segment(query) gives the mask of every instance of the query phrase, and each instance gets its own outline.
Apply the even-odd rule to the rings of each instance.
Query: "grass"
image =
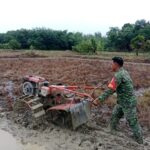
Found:
[[[92,55],[85,54],[85,55],[77,53],[78,52],[68,51],[70,50],[62,51],[55,51],[37,50],[0,50],[0,57],[69,57],[80,58],[97,59],[112,60],[110,59],[114,56],[119,56],[123,57],[125,61],[134,62],[145,62],[150,63],[150,52],[144,53],[139,53],[139,56],[136,56],[135,53],[131,52],[112,52],[100,51],[96,53],[98,54]]]
[[[29,56],[30,58],[30,56],[35,57],[60,57],[69,56],[76,55],[76,53],[71,51],[54,51],[38,50],[2,50],[1,48],[0,53],[0,57],[19,57],[17,56],[21,57],[25,57]]]

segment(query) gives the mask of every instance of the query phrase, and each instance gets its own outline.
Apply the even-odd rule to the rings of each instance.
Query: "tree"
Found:
[[[145,27],[147,23],[146,24],[146,20],[142,19],[141,20],[137,20],[135,23],[135,29],[138,30]]]
[[[127,23],[123,25],[121,29],[117,28],[119,27],[114,27],[110,28],[110,29],[107,33],[106,41],[105,46],[107,50],[112,50],[127,51],[131,51],[131,40],[137,36],[140,35],[144,36],[145,40],[150,40],[150,23],[143,19],[139,20],[138,20],[133,24]]]
[[[130,51],[131,51],[130,44],[131,40],[133,39],[135,35],[134,30],[134,25],[133,25],[129,23],[126,24],[125,23],[119,33],[118,38],[118,45],[117,45],[120,50],[127,51],[125,50]]]
[[[92,50],[91,48],[92,53],[94,53],[95,55],[97,48],[97,44],[94,38],[91,39],[91,44]]]
[[[95,33],[93,38],[94,38],[96,42],[97,48],[96,50],[98,51],[102,50],[101,51],[105,49],[105,42],[106,44],[105,40],[106,42],[106,38],[101,36],[103,35],[99,32],[97,32]]]
[[[136,52],[137,57],[138,55],[139,50],[140,50],[144,47],[145,43],[145,39],[144,36],[140,35],[137,36],[131,40],[131,44],[132,50],[133,48]]]
[[[22,49],[29,49],[30,45],[29,45],[28,41],[31,36],[28,34],[30,34],[30,30],[22,29],[14,31],[8,31],[7,34],[8,35],[12,37],[12,39],[15,39],[19,42]]]
[[[20,49],[21,45],[17,40],[13,39],[8,42],[10,43],[8,43],[10,48],[14,50],[16,49]]]
[[[81,53],[86,53],[90,54],[93,53],[93,46],[91,42],[91,40],[84,40],[80,42],[80,43],[73,47],[73,51],[74,50]]]
[[[131,44],[131,40],[132,40],[139,35],[143,36],[145,40],[146,41],[150,41],[150,23],[143,19],[140,20],[137,20],[134,24],[126,23],[122,26],[122,28],[115,27],[111,27],[107,33],[107,36],[105,37],[99,32],[97,32],[93,34],[87,34],[85,35],[79,32],[69,32],[66,30],[55,30],[44,28],[36,28],[31,30],[23,29],[18,30],[14,31],[9,31],[6,33],[1,33],[0,36],[0,47],[3,48],[7,48],[11,47],[9,45],[15,49],[26,49],[53,50],[72,50],[73,47],[76,48],[86,47],[87,49],[92,48],[89,50],[85,50],[86,51],[84,52],[89,51],[86,53],[96,53],[96,51],[100,50],[104,50],[113,51],[111,50],[120,51],[132,51],[131,45],[135,44]],[[149,42],[146,42],[146,44],[146,45],[141,47],[141,48],[146,47],[143,49],[148,50],[149,44]],[[79,51],[85,51],[81,50]]]
[[[138,32],[138,34],[143,35],[145,38],[145,40],[150,40],[150,24],[148,22],[143,29],[142,27]]]
[[[119,37],[118,39],[120,30],[118,27],[111,27],[109,32],[107,32],[107,40],[106,47],[109,49],[116,49],[117,48],[118,50],[118,44],[119,42],[118,41]]]
[[[148,40],[145,42],[144,49],[144,50],[150,52],[150,40]]]

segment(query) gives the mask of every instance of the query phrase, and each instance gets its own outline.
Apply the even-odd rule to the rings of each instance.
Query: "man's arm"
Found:
[[[108,85],[108,90],[105,91],[99,98],[99,100],[103,102],[104,101],[111,95],[116,91],[117,87],[120,83],[120,81],[119,81],[117,76],[114,76],[111,81]]]
[[[110,89],[106,90],[100,97],[99,95],[99,100],[102,102],[106,100],[109,96],[113,94],[115,91],[111,90],[113,89]]]
[[[108,85],[108,90],[106,90],[103,94],[93,101],[93,102],[95,105],[99,104],[100,100],[102,103],[104,101],[111,95],[115,92],[117,88],[121,83],[121,74],[115,74],[115,75],[112,79],[110,83]]]

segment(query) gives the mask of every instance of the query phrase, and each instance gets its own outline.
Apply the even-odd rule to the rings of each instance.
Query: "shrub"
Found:
[[[92,54],[96,53],[97,48],[97,44],[95,40],[93,39],[89,40],[85,40],[81,41],[78,45],[74,46],[73,49],[74,50],[80,53],[85,53]]]
[[[21,47],[21,45],[17,40],[13,39],[9,41],[9,47],[14,50],[16,49],[20,49]]]

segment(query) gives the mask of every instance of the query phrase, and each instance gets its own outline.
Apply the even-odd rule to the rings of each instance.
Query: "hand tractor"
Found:
[[[80,92],[81,89],[88,90],[93,90],[96,88],[94,87],[87,86],[80,88],[82,87],[76,86],[67,86],[59,84],[57,85],[50,85],[48,81],[44,78],[37,76],[25,76],[23,79],[22,92],[23,90],[23,96],[19,97],[15,102],[13,107],[16,114],[22,118],[22,122],[26,122],[28,124],[32,123],[36,123],[41,120],[44,116],[47,120],[55,123],[59,125],[71,127],[71,128],[75,129],[88,121],[90,117],[91,107],[91,103],[93,99],[91,95],[83,92]]]

